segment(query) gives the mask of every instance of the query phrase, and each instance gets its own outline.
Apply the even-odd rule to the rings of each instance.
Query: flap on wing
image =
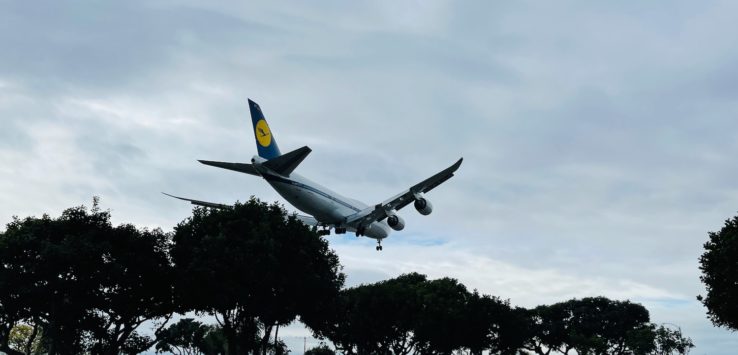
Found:
[[[162,192],[162,194],[178,199],[191,202],[194,206],[195,205],[214,208],[225,209],[231,208],[234,206],[223,204],[221,204],[203,201],[185,198],[176,196]]]
[[[311,151],[309,147],[305,146],[303,147],[282,155],[271,159],[261,164],[280,174],[288,177],[294,169],[300,164]]]
[[[200,163],[221,168],[235,171],[253,175],[259,176],[259,174],[252,164],[240,163],[223,162],[203,160],[198,160]]]
[[[311,216],[295,214],[296,219],[297,219],[303,223],[308,226],[319,226],[320,222],[315,218]]]
[[[382,204],[376,204],[378,205],[368,207],[350,216],[346,220],[346,225],[353,226],[363,225],[365,226],[370,224],[373,222],[381,220],[387,217],[387,213]]]

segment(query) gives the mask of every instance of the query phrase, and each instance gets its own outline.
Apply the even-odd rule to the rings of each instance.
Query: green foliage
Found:
[[[654,330],[655,340],[655,348],[654,354],[661,355],[668,355],[675,354],[684,355],[688,354],[691,349],[695,347],[691,339],[683,336],[681,329],[678,328],[674,330],[667,328],[662,325]]]
[[[575,299],[529,310],[511,307],[508,301],[471,291],[453,278],[430,279],[415,272],[384,281],[341,290],[344,279],[337,256],[319,236],[278,206],[253,199],[232,209],[194,208],[192,216],[176,226],[174,234],[127,225],[112,226],[109,212],[100,211],[96,201],[90,212],[83,207],[69,208],[58,218],[15,218],[0,235],[0,351],[13,355],[28,353],[68,354],[75,353],[110,354],[137,354],[156,344],[156,351],[192,354],[288,354],[285,343],[276,339],[279,328],[298,318],[318,336],[330,339],[338,351],[349,354],[449,354],[461,352],[515,355],[525,351],[540,354],[687,354],[695,345],[679,331],[650,324],[648,311],[642,305],[600,297]],[[738,248],[738,216],[718,233],[712,233],[701,261],[704,282],[708,285],[708,296],[703,300],[716,324],[736,328],[733,322]],[[220,326],[205,325],[188,317],[162,330],[174,311],[214,315]],[[141,323],[151,320],[158,326],[156,342],[136,332]],[[334,354],[332,350],[323,344],[307,354]]]
[[[228,348],[233,354],[259,350],[266,351],[273,326],[290,324],[298,315],[303,319],[317,319],[327,303],[336,298],[344,280],[337,257],[324,240],[292,216],[288,217],[284,209],[276,204],[269,205],[253,198],[244,204],[237,203],[233,209],[220,209],[194,208],[192,216],[178,225],[175,229],[172,257],[179,276],[176,296],[181,312],[190,311],[202,312],[216,316],[228,341]],[[261,341],[253,341],[257,335]]]
[[[537,354],[547,354],[552,350],[566,355],[573,350],[578,354],[670,354],[671,350],[663,349],[675,349],[670,342],[677,342],[683,350],[691,348],[691,340],[682,338],[680,334],[665,332],[663,327],[657,328],[649,322],[648,310],[642,306],[628,301],[614,301],[601,296],[592,298],[576,299],[547,306],[540,306],[532,310],[533,330],[525,348]]]
[[[81,206],[65,210],[59,218],[53,219],[48,216],[21,219],[15,218],[0,237],[0,258],[3,266],[0,270],[0,288],[9,291],[0,293],[0,302],[3,306],[3,316],[7,326],[12,320],[31,319],[43,326],[49,354],[66,353],[80,353],[87,349],[99,353],[118,353],[142,322],[171,313],[171,269],[167,254],[168,237],[159,230],[140,230],[131,225],[112,226],[109,213],[100,211],[95,206],[91,212]]]
[[[333,350],[325,344],[321,343],[319,346],[309,349],[303,354],[305,355],[335,355],[335,351]]]
[[[222,328],[215,326],[210,326],[209,329],[203,338],[199,346],[199,350],[206,355],[219,355],[228,354],[227,345],[227,340],[223,332]]]
[[[175,352],[178,354],[198,354],[200,349],[204,343],[204,339],[209,330],[209,327],[191,318],[185,318],[161,331],[157,335],[157,341],[155,346],[156,352]]]
[[[722,229],[718,232],[709,232],[709,241],[704,244],[704,251],[699,260],[702,273],[701,280],[705,285],[707,290],[706,297],[698,296],[708,311],[708,316],[713,324],[734,330],[738,330],[738,215],[732,219],[726,220]]]
[[[429,281],[423,274],[411,273],[373,284],[359,286],[342,291],[339,302],[331,308],[332,321],[328,325],[305,322],[318,336],[327,337],[344,353],[375,354],[406,354],[411,353],[434,354],[447,354],[462,348],[470,349],[474,354],[486,349],[494,349],[499,352],[513,352],[521,346],[523,339],[515,339],[502,330],[504,324],[526,323],[525,319],[519,319],[523,314],[510,308],[509,304],[493,297],[480,295],[476,292],[470,292],[456,280],[447,278]]]

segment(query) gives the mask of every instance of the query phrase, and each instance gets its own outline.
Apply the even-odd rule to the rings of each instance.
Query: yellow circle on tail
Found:
[[[271,143],[272,139],[271,134],[269,127],[267,123],[263,118],[257,122],[255,129],[255,135],[258,142],[262,147],[268,147]]]

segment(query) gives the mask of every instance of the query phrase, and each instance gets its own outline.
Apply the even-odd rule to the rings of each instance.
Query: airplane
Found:
[[[258,155],[253,156],[251,164],[202,160],[197,160],[202,164],[262,177],[286,200],[295,207],[308,215],[295,215],[299,220],[309,226],[323,228],[317,232],[322,236],[329,235],[332,227],[336,235],[353,231],[357,237],[364,236],[377,240],[376,251],[382,251],[381,241],[389,236],[392,230],[399,231],[404,229],[406,223],[396,212],[412,202],[416,210],[423,215],[428,215],[434,210],[431,202],[426,198],[425,194],[452,177],[463,161],[461,157],[456,163],[425,180],[382,202],[374,205],[368,205],[357,200],[345,197],[305,178],[293,172],[312,150],[307,146],[282,154],[259,105],[250,99],[248,100]],[[189,202],[196,205],[214,208],[229,208],[233,206],[180,197],[164,193],[165,195]]]

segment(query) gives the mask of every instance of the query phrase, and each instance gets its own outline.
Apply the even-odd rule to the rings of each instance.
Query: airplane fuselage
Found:
[[[286,200],[297,209],[316,218],[319,222],[339,227],[343,226],[348,231],[354,232],[357,230],[345,225],[346,217],[365,209],[368,205],[359,201],[345,197],[333,191],[295,173],[291,173],[289,177],[283,176],[264,167],[255,164],[261,176]],[[392,232],[390,227],[384,220],[372,223],[364,228],[363,235],[379,240],[386,238]]]

